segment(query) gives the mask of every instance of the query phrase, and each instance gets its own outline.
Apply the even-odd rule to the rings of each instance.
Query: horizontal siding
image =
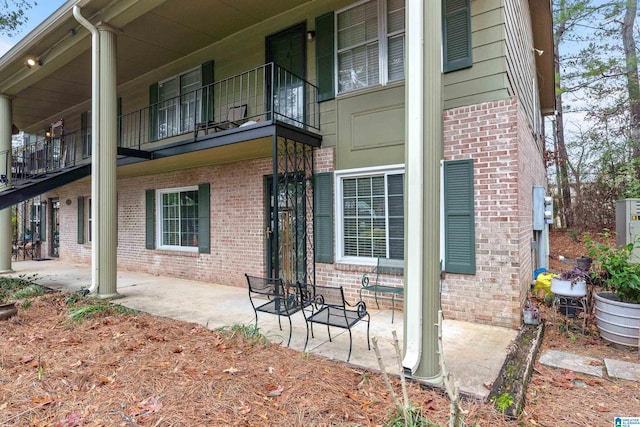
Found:
[[[508,98],[510,93],[508,88],[509,82],[506,72],[505,27],[503,0],[471,0],[471,15],[473,62],[473,66],[470,68],[444,74],[444,88],[443,93],[445,109]]]
[[[508,99],[510,95],[508,91],[508,82],[506,73],[500,73],[481,77],[447,86],[447,103],[444,108],[446,109],[467,105],[472,105],[485,102]]]
[[[506,52],[507,72],[510,84],[510,91],[519,98],[521,106],[525,113],[528,123],[532,128],[537,114],[534,110],[537,103],[537,94],[535,90],[536,86],[534,82],[535,77],[535,62],[532,41],[531,19],[527,0],[505,0],[506,17]]]

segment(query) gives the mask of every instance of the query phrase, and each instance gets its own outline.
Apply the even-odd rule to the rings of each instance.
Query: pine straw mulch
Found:
[[[242,336],[243,328],[211,331],[199,325],[145,314],[121,314],[111,310],[98,312],[95,317],[76,322],[68,320],[67,293],[56,293],[33,298],[28,308],[21,308],[18,315],[0,324],[0,426],[238,426],[383,425],[393,414],[393,405],[380,375],[309,354],[305,354],[255,338]],[[449,401],[440,390],[424,390],[417,383],[408,383],[411,401],[422,408],[431,420],[441,423],[447,422]],[[463,405],[468,411],[467,420],[485,425],[500,425],[501,416],[488,405],[473,401]],[[402,397],[399,381],[394,381],[396,392]]]
[[[210,331],[200,325],[140,313],[122,314],[114,310],[100,311],[94,317],[75,322],[69,321],[68,293],[54,293],[34,298],[20,308],[18,316],[0,323],[0,426],[287,426],[371,426],[384,425],[395,414],[391,399],[380,374],[272,344],[266,344],[258,338],[241,336],[244,328]],[[526,406],[519,420],[507,420],[488,403],[468,400],[462,402],[467,425],[492,426],[611,426],[614,416],[640,416],[640,391],[638,383],[607,378],[599,378],[546,367],[536,363],[527,394]],[[637,350],[616,348],[603,343],[591,325],[586,336],[548,323],[541,348],[572,352],[600,358],[607,357],[640,363]],[[420,406],[430,420],[442,424],[448,420],[449,401],[441,390],[424,388],[411,381],[408,385],[411,402]],[[560,236],[551,235],[551,247],[568,248]],[[403,398],[397,377],[393,382],[396,393]],[[545,307],[544,318],[550,320],[549,310]]]

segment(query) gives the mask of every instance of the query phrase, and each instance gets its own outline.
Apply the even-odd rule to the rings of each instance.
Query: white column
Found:
[[[117,95],[116,72],[116,33],[109,27],[98,25],[99,37],[99,58],[100,76],[98,88],[100,93],[99,120],[98,169],[97,190],[93,196],[92,202],[98,212],[97,232],[92,243],[96,245],[97,277],[98,284],[97,291],[99,297],[106,298],[113,298],[118,296],[117,291],[117,202],[116,179],[117,133]]]
[[[434,325],[438,322],[440,273],[440,163],[443,151],[442,120],[441,35],[441,1],[408,0],[406,4],[406,27],[407,47],[405,100],[406,120],[406,145],[405,156],[407,192],[405,230],[406,242],[405,313],[404,326],[405,352],[403,365],[413,376],[431,382],[441,382],[442,378],[438,348],[438,331]]]
[[[0,94],[0,175],[5,175],[8,182],[0,182],[0,191],[11,185],[12,175],[11,164],[12,166],[12,122],[11,99],[6,96]],[[12,254],[12,243],[13,237],[12,232],[11,211],[11,207],[0,210],[0,273],[12,272],[11,260]]]

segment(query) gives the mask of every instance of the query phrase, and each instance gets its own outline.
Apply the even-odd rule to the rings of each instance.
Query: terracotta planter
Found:
[[[0,320],[5,320],[10,318],[17,314],[17,308],[14,303],[7,303],[5,304],[1,304],[0,307]]]

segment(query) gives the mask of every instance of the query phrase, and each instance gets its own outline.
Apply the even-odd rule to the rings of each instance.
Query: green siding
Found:
[[[449,72],[472,66],[471,19],[470,0],[443,0],[443,72]]]
[[[476,270],[475,255],[474,201],[473,170],[473,159],[444,162],[444,199],[445,233],[445,266],[447,273],[474,274]]]
[[[78,244],[84,244],[85,240],[84,222],[85,222],[84,202],[85,198],[83,196],[79,196],[77,200],[77,240]]]
[[[145,241],[147,249],[155,249],[155,190],[146,190],[145,195],[145,209],[146,213],[145,220]]]
[[[316,262],[331,263],[334,261],[334,241],[333,176],[331,172],[319,173],[314,175],[314,236],[315,258]]]
[[[326,101],[335,97],[335,81],[334,58],[334,13],[331,12],[324,15],[317,17],[315,21],[316,31],[315,41],[316,45],[316,69],[318,92],[318,101]]]
[[[210,183],[203,183],[198,186],[198,247],[199,253],[210,253],[210,235],[211,237],[210,228]]]

